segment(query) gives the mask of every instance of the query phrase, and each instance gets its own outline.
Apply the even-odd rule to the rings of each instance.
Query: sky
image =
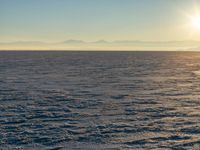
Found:
[[[192,22],[191,17],[195,16],[196,17],[200,16],[198,9],[200,10],[200,0],[0,0],[0,43],[23,41],[36,41],[54,43],[71,39],[76,40],[82,40],[88,42],[92,42],[100,40],[113,41],[127,40],[154,41],[170,41],[193,40],[200,40],[200,26],[199,28],[192,26]]]

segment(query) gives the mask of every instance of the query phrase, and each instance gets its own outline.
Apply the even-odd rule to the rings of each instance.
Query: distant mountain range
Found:
[[[184,40],[186,41],[146,41],[132,40],[134,41],[129,40],[109,41],[104,40],[100,40],[92,42],[87,42],[80,40],[76,40],[70,39],[72,40],[68,40],[60,42],[52,43],[37,41],[26,41],[6,42],[1,42],[0,45],[0,50],[191,50],[189,51],[196,50],[200,50],[200,41]]]

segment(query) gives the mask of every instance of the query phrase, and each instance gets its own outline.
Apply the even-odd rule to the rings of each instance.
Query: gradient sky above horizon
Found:
[[[191,15],[195,14],[195,9],[200,9],[200,0],[0,0],[0,42],[25,41],[34,41],[57,42],[72,39],[88,41],[102,40],[133,40],[156,41],[190,40],[200,40],[200,30],[195,30],[185,24],[190,24],[190,21],[186,15],[187,14]]]

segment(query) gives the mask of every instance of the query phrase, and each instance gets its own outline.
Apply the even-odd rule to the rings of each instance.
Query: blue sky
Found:
[[[190,21],[183,12],[186,14],[194,15],[194,7],[200,7],[200,0],[0,0],[0,41],[4,42],[15,41],[37,41],[56,42],[71,39],[78,39],[86,41],[92,41],[104,39],[105,40],[146,40],[150,41],[181,40],[197,40],[199,37],[199,31],[185,26],[185,24],[190,24]]]

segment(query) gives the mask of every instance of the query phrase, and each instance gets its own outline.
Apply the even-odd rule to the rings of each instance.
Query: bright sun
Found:
[[[192,19],[192,23],[193,27],[200,29],[200,16],[196,17],[193,17]]]

